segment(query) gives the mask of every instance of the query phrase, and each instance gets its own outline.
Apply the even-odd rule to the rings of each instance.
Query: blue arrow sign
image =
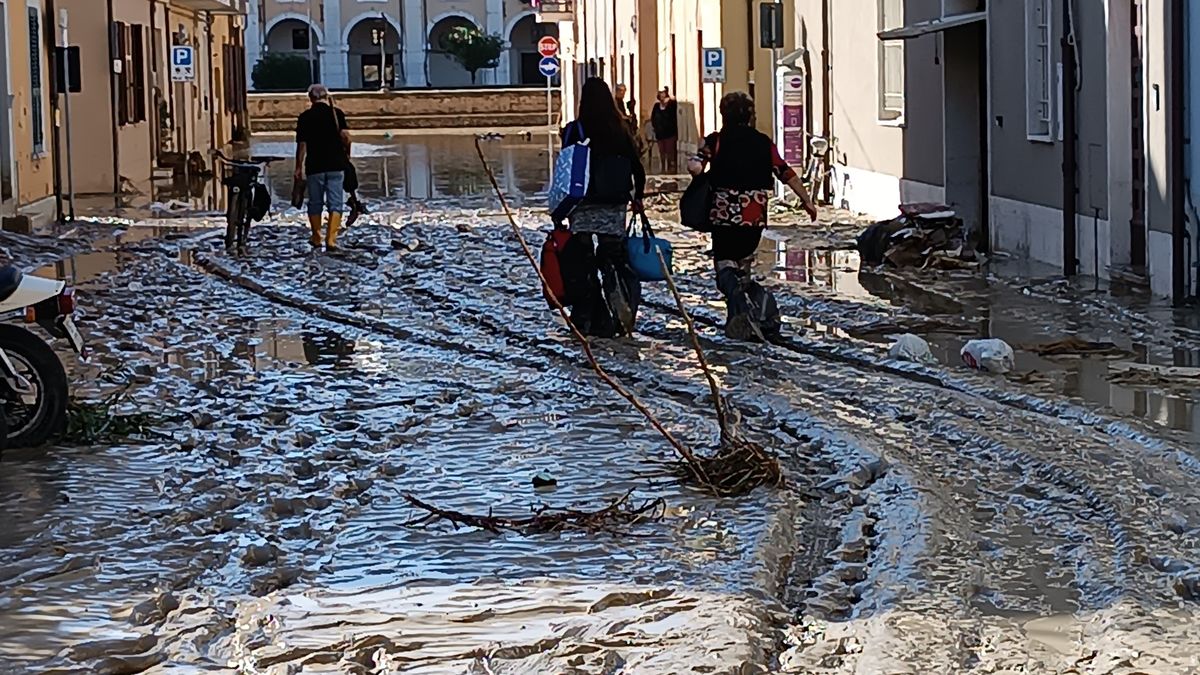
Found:
[[[559,60],[555,57],[552,56],[548,57],[543,57],[539,63],[539,70],[542,75],[548,78],[552,78],[559,74],[560,70],[560,65]]]

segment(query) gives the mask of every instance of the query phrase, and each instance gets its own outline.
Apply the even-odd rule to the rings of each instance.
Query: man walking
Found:
[[[329,218],[324,240],[326,251],[335,251],[345,203],[344,190],[345,172],[349,164],[350,138],[344,113],[332,105],[329,90],[322,84],[313,84],[309,89],[310,108],[298,117],[296,132],[296,154],[295,177],[297,181],[306,180],[308,201],[308,217],[312,233],[310,243],[314,249],[320,249],[322,242],[322,219],[324,212],[328,210]]]

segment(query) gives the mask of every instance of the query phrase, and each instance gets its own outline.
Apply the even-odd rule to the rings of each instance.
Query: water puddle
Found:
[[[1187,379],[1171,381],[1139,369],[1126,375],[1126,363],[1150,366],[1194,368],[1200,365],[1200,349],[1156,347],[1122,336],[1122,325],[1104,325],[1078,311],[1024,295],[1000,283],[991,283],[977,275],[960,274],[926,283],[927,278],[888,271],[861,271],[857,251],[821,250],[790,246],[786,234],[771,232],[758,250],[757,270],[788,286],[797,286],[807,296],[820,298],[811,314],[798,322],[817,333],[842,338],[853,336],[885,347],[896,332],[913,332],[927,340],[936,359],[949,368],[961,368],[960,348],[971,338],[1001,338],[1014,347],[1017,373],[1034,388],[1084,400],[1092,405],[1183,433],[1200,442],[1200,401]],[[854,308],[869,313],[873,308],[898,307],[923,316],[914,329],[859,331],[842,327],[849,312],[840,316],[826,316],[830,308],[819,303],[825,300],[854,303]],[[1044,357],[1027,347],[1081,334],[1113,341],[1129,355],[1123,358],[1085,354]],[[874,323],[887,326],[886,315]]]
[[[489,192],[491,187],[475,152],[473,135],[406,136],[390,137],[364,134],[355,136],[352,159],[360,181],[360,194],[367,199],[398,198],[419,200],[476,195]],[[484,147],[498,180],[506,193],[517,198],[544,190],[548,173],[545,138],[514,136],[485,142]],[[295,156],[295,144],[289,141],[256,140],[251,149],[252,154],[282,156],[290,159],[270,165],[267,176],[277,195],[290,189],[293,168],[290,158]]]

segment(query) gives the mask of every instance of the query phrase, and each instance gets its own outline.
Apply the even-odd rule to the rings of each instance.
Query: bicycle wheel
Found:
[[[242,193],[240,214],[241,216],[238,231],[238,245],[240,250],[244,251],[248,247],[249,232],[252,221],[251,214],[251,190],[246,190]]]
[[[227,250],[232,249],[238,244],[238,240],[241,228],[241,223],[247,210],[240,190],[236,187],[231,189],[228,195],[229,204],[227,210],[227,225],[225,237],[225,245]]]

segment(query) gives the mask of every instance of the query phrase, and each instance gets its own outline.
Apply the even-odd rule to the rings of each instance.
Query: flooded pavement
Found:
[[[780,346],[752,347],[727,341],[700,238],[663,226],[676,245],[678,280],[714,369],[754,438],[779,453],[789,485],[735,499],[714,499],[673,479],[671,450],[630,406],[600,383],[541,298],[509,228],[486,195],[452,201],[392,203],[347,231],[341,256],[311,255],[299,214],[286,213],[256,227],[248,255],[227,256],[201,220],[170,228],[81,226],[76,239],[20,241],[40,266],[55,247],[74,254],[44,270],[80,284],[84,327],[98,354],[88,365],[66,358],[80,397],[93,400],[133,381],[124,409],[155,412],[162,436],[123,444],[9,452],[0,463],[0,500],[8,516],[0,537],[0,672],[698,673],[1189,672],[1200,668],[1200,497],[1195,388],[1170,373],[1119,365],[1191,365],[1200,335],[1192,320],[1137,301],[1001,273],[860,272],[857,257],[813,232],[781,228],[762,246],[759,263],[789,320],[790,338]],[[672,433],[703,450],[716,442],[712,405],[673,301],[660,285],[648,285],[637,338],[594,347],[606,368],[643,398]],[[539,507],[598,508],[632,490],[635,499],[664,498],[664,517],[614,533],[502,534],[435,523],[416,528],[404,492],[464,513],[522,516]],[[998,336],[1019,348],[1016,372],[993,377],[962,368],[956,351],[968,338]],[[886,359],[889,336],[907,331],[929,339],[939,363],[919,366]],[[1038,356],[1046,344],[1072,335],[1113,344],[1105,354]],[[526,235],[536,244],[539,215],[525,210]],[[534,489],[532,477],[553,475],[556,489]]]

